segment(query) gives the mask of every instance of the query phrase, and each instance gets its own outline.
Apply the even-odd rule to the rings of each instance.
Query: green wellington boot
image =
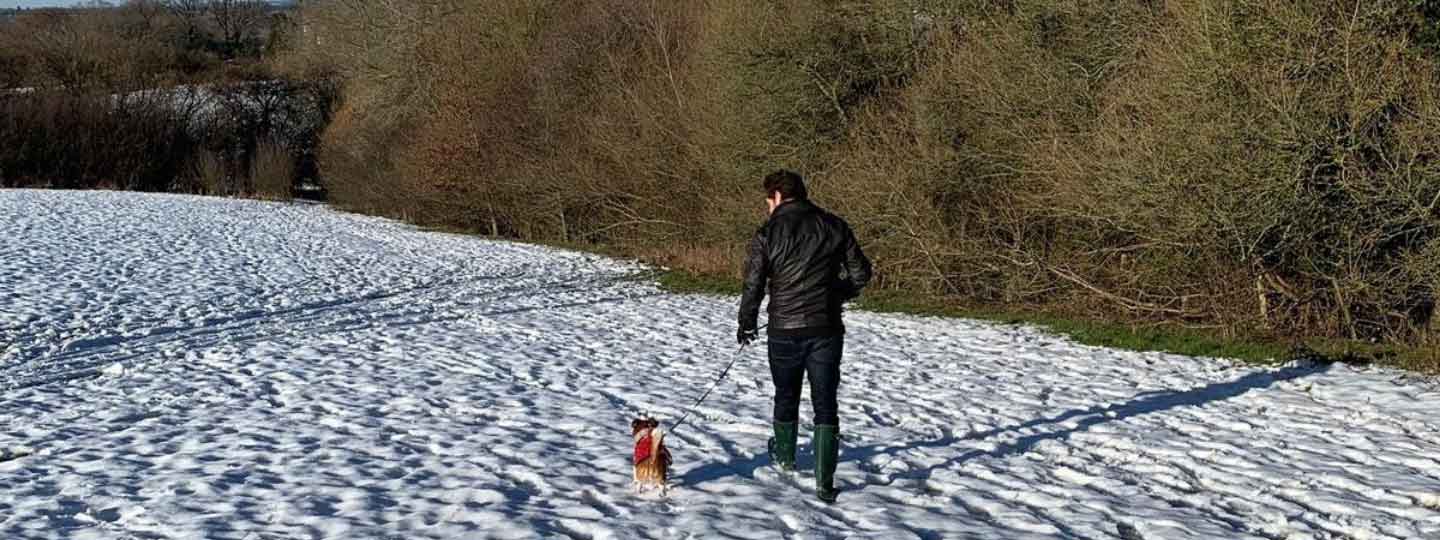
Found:
[[[773,424],[774,436],[768,441],[769,454],[773,462],[785,471],[791,471],[795,468],[797,433],[798,424],[777,422]]]
[[[815,455],[815,466],[816,494],[819,499],[827,503],[834,502],[838,496],[838,492],[833,485],[834,475],[838,459],[838,426],[832,425],[815,425],[814,429],[813,444]]]

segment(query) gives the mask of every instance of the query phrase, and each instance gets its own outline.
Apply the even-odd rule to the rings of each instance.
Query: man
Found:
[[[847,223],[810,202],[801,176],[783,169],[764,178],[770,217],[752,238],[744,266],[744,288],[739,310],[739,330],[737,338],[744,345],[756,339],[758,310],[769,286],[768,355],[775,389],[773,419],[774,436],[768,444],[772,461],[786,471],[794,469],[800,395],[805,375],[809,378],[814,419],[813,447],[815,454],[816,495],[825,502],[833,502],[838,495],[832,481],[838,457],[838,431],[837,394],[845,329],[842,320],[842,304],[857,296],[870,279],[872,269]]]

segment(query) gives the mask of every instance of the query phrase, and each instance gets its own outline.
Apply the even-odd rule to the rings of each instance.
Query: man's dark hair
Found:
[[[767,197],[777,191],[781,193],[782,199],[789,199],[802,200],[807,199],[808,195],[803,179],[799,174],[786,170],[778,170],[765,177],[764,182]]]

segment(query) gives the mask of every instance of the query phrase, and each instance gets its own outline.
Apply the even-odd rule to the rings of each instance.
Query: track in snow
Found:
[[[1264,370],[1223,361],[1083,347],[1026,327],[853,312],[842,390],[842,499],[828,508],[808,496],[809,475],[781,476],[765,466],[769,381],[762,353],[751,351],[674,441],[676,486],[666,499],[629,493],[628,419],[639,410],[674,420],[732,355],[733,299],[665,294],[635,277],[642,267],[601,257],[432,232],[315,206],[106,192],[0,191],[0,479],[0,538],[687,538],[1440,538],[1440,394],[1432,381],[1389,370],[1302,364]]]

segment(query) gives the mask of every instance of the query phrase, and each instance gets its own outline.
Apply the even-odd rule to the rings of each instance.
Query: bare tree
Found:
[[[209,8],[210,0],[165,0],[163,5],[184,25],[187,44],[195,44],[199,39],[204,20]]]
[[[166,6],[161,0],[129,0],[123,7],[128,11],[136,16],[139,21],[149,28],[153,28],[159,26],[161,18],[167,10]]]
[[[257,33],[264,20],[266,3],[262,0],[210,0],[209,6],[217,27],[221,34],[221,38],[228,51],[232,54],[241,49],[246,39]]]
[[[187,21],[198,21],[204,18],[209,9],[210,0],[165,0],[164,4],[167,9],[176,16]]]
[[[192,44],[200,39],[202,33],[212,28],[217,33],[216,40],[222,45],[227,54],[235,54],[242,49],[246,41],[256,34],[265,21],[266,5],[265,0],[165,0],[165,4],[169,11],[185,25],[187,37]]]

